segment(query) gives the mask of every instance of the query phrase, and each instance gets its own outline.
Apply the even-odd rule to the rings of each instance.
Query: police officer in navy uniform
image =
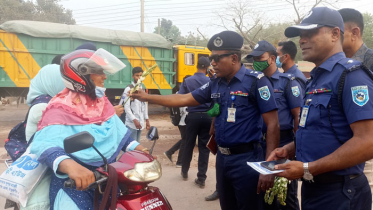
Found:
[[[296,44],[292,41],[286,41],[284,42],[280,42],[278,43],[278,47],[276,51],[278,55],[277,57],[276,64],[278,68],[282,68],[284,71],[284,73],[293,74],[300,84],[302,85],[302,86],[304,90],[307,82],[307,79],[304,74],[300,71],[295,63],[294,59],[295,59],[297,52],[297,48]]]
[[[221,208],[225,210],[235,210],[260,209],[264,199],[264,191],[273,186],[274,176],[264,176],[247,166],[247,162],[264,161],[263,152],[259,142],[262,137],[262,125],[263,119],[267,127],[267,154],[279,146],[279,127],[276,103],[271,82],[262,73],[246,69],[241,63],[241,55],[240,50],[243,44],[243,39],[237,32],[225,31],[213,36],[208,43],[208,47],[211,52],[210,60],[217,77],[216,79],[207,83],[198,89],[188,94],[182,94],[162,96],[158,95],[147,95],[142,90],[132,95],[135,99],[172,107],[185,106],[194,106],[210,102],[212,108],[208,112],[211,116],[215,116],[215,137],[218,147],[218,151],[216,163],[217,185]]]
[[[303,103],[303,93],[304,91],[301,84],[296,80],[294,75],[289,73],[280,73],[277,67],[276,61],[277,55],[276,48],[271,44],[264,40],[257,43],[252,53],[247,56],[247,58],[253,58],[253,66],[256,71],[263,72],[265,76],[269,77],[273,84],[274,92],[274,97],[276,100],[278,108],[278,115],[280,127],[280,146],[283,146],[294,141],[294,133],[298,128],[300,109]],[[278,203],[272,205],[276,207],[270,209],[274,209],[299,210],[299,203],[297,195],[298,185],[298,181],[293,181],[288,186],[286,201],[286,206],[283,206]],[[263,132],[267,134],[266,126],[263,124]],[[265,149],[265,140],[263,143]]]
[[[206,174],[208,166],[209,154],[210,152],[206,145],[208,142],[210,137],[209,132],[211,125],[212,118],[207,114],[207,112],[210,106],[210,103],[206,103],[196,106],[192,106],[187,108],[188,114],[186,118],[186,133],[185,146],[182,159],[182,164],[181,175],[185,181],[188,177],[188,173],[193,155],[193,150],[195,146],[197,135],[198,137],[198,147],[199,151],[198,164],[198,168],[197,179],[195,179],[195,184],[202,188],[205,186]],[[178,94],[186,94],[191,92],[197,89],[210,81],[210,78],[206,76],[208,72],[207,72],[210,65],[209,59],[206,57],[199,57],[197,65],[197,72],[192,76],[185,79],[181,85]]]
[[[296,134],[296,148],[293,142],[273,151],[268,160],[287,157],[292,154],[296,153],[297,161],[275,166],[286,171],[278,174],[291,180],[303,177],[302,192],[302,210],[336,209],[371,210],[372,200],[371,191],[366,177],[363,173],[364,162],[373,158],[373,111],[373,84],[371,72],[358,61],[347,58],[342,50],[344,26],[342,18],[339,13],[335,10],[324,7],[313,8],[299,25],[288,27],[285,31],[286,37],[293,37],[300,36],[300,46],[304,60],[312,62],[317,66],[311,71],[311,79],[307,85],[304,103],[302,107],[299,128]]]

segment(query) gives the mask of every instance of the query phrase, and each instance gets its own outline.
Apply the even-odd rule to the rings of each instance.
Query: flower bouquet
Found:
[[[281,205],[285,206],[286,205],[285,201],[287,196],[287,187],[288,182],[290,183],[291,181],[288,181],[286,178],[282,177],[275,177],[274,186],[268,190],[266,191],[265,198],[265,202],[269,204],[270,206],[273,202],[274,198],[277,194],[277,199]]]
[[[142,75],[138,80],[134,87],[130,89],[129,95],[135,92],[135,91],[139,90],[139,89],[141,85],[143,80],[145,80],[146,76],[147,76],[154,70],[155,70],[158,65],[156,64],[154,65],[145,71]],[[123,106],[125,105],[130,98],[129,96],[125,102],[124,102]]]

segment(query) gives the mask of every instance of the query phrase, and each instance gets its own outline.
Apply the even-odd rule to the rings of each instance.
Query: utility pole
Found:
[[[162,34],[160,32],[161,27],[160,20],[158,17],[158,34]]]
[[[144,32],[144,15],[145,17],[144,10],[144,0],[141,0],[141,32]]]

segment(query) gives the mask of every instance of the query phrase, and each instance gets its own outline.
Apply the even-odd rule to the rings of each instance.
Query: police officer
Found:
[[[342,50],[344,26],[341,15],[335,10],[324,7],[313,8],[299,25],[288,27],[285,31],[286,37],[293,37],[300,36],[300,45],[304,60],[312,62],[317,66],[311,71],[311,79],[307,86],[305,99],[302,107],[299,128],[296,134],[296,147],[291,143],[273,151],[268,160],[287,157],[291,154],[296,152],[297,161],[275,166],[279,169],[286,170],[278,174],[291,180],[303,177],[302,192],[302,210],[338,209],[371,210],[372,200],[371,191],[366,177],[363,173],[364,162],[373,158],[373,111],[373,88],[372,75],[369,70],[361,66],[359,61],[355,61],[346,57]]]
[[[207,112],[210,106],[210,103],[206,103],[196,106],[190,106],[187,108],[188,114],[186,118],[186,139],[185,146],[182,159],[182,163],[181,174],[185,181],[188,177],[188,172],[193,155],[193,150],[195,146],[196,142],[196,138],[198,135],[198,147],[199,151],[198,164],[198,168],[197,179],[195,179],[195,184],[202,188],[205,186],[206,174],[208,166],[209,154],[210,152],[206,145],[208,142],[210,137],[209,132],[212,118],[207,114]],[[197,65],[197,72],[192,76],[184,80],[180,87],[179,94],[186,94],[191,92],[197,89],[210,81],[210,78],[206,76],[210,63],[208,57],[199,57]]]
[[[257,43],[252,53],[247,56],[247,58],[253,58],[253,66],[256,71],[263,72],[265,76],[269,77],[273,84],[274,92],[274,97],[276,100],[278,108],[278,115],[280,126],[280,146],[283,146],[294,141],[294,133],[298,128],[300,109],[303,103],[303,89],[293,74],[285,73],[280,73],[277,67],[276,60],[277,56],[276,49],[273,45],[264,40]],[[278,209],[299,210],[299,204],[297,196],[298,182],[294,181],[289,184],[286,200],[286,206],[283,206],[278,203],[272,204],[277,207],[273,209]],[[265,125],[263,127],[263,132],[267,133]]]
[[[263,74],[256,71],[248,70],[241,64],[241,55],[240,50],[243,44],[243,39],[237,32],[225,31],[213,36],[208,43],[208,47],[211,52],[210,60],[217,77],[216,79],[207,83],[198,89],[186,95],[181,94],[164,96],[156,95],[147,95],[142,91],[132,94],[134,98],[166,106],[192,106],[212,102],[212,108],[208,112],[211,116],[215,116],[215,139],[219,148],[216,163],[217,185],[221,208],[227,210],[259,209],[265,195],[258,192],[268,190],[273,185],[274,177],[260,175],[251,168],[247,166],[247,162],[259,161],[264,160],[262,149],[259,142],[262,137],[262,117],[266,124],[268,132],[267,141],[267,155],[279,145],[279,128],[277,108],[271,83]]]
[[[307,81],[306,77],[305,76],[297,67],[294,60],[296,56],[297,52],[297,48],[296,44],[292,41],[286,41],[284,42],[280,42],[278,43],[278,47],[276,51],[278,55],[277,57],[276,64],[278,68],[282,68],[284,71],[284,73],[293,74],[298,81],[302,86],[304,88],[305,88]]]

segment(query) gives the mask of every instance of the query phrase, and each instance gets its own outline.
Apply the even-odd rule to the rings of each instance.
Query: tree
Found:
[[[263,27],[262,23],[263,19],[261,15],[257,14],[250,9],[251,3],[245,0],[238,0],[229,2],[224,10],[220,10],[224,12],[217,11],[217,15],[220,20],[221,24],[218,24],[218,26],[223,27],[227,30],[234,30],[242,35],[244,39],[246,44],[248,44],[248,48],[252,49],[252,47],[256,45],[255,39],[257,35]]]
[[[12,20],[23,20],[44,21],[49,22],[71,24],[75,24],[75,19],[73,18],[72,11],[64,8],[63,6],[59,4],[59,0],[38,0],[34,3],[33,1],[15,0],[0,0],[0,24],[7,21]]]
[[[185,45],[202,46],[204,47],[207,46],[208,40],[204,35],[200,34],[196,34],[192,32],[188,32],[188,35],[184,36],[180,36],[174,43],[176,44]]]
[[[334,3],[336,3],[339,1],[337,0],[315,0],[303,2],[301,3],[300,1],[292,0],[284,0],[288,3],[292,5],[296,14],[296,19],[294,19],[294,23],[297,24],[299,24],[304,18],[308,13],[310,10],[321,4],[322,4],[325,6],[330,6],[335,8]],[[311,5],[308,4],[312,3],[311,4]]]
[[[373,15],[369,13],[364,13],[363,15],[364,23],[363,40],[368,47],[372,49],[373,49]]]
[[[169,20],[162,18],[160,28],[160,34],[167,39],[172,40],[170,41],[174,42],[180,37],[181,33],[178,27],[174,25],[173,24],[171,20]],[[158,33],[158,26],[154,28],[154,33]]]

